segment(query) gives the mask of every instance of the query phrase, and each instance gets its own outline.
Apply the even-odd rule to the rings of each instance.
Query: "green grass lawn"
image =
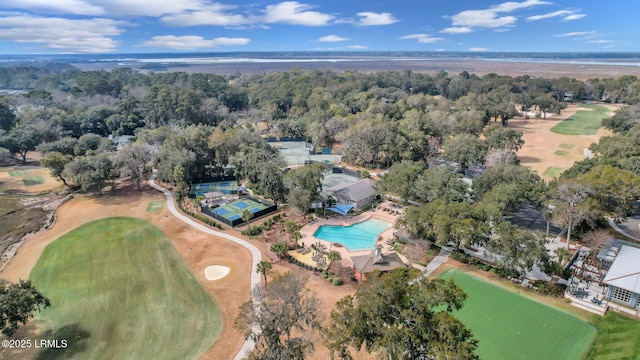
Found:
[[[45,180],[43,176],[33,176],[31,177],[23,178],[22,181],[25,186],[30,186],[42,184],[46,181]]]
[[[560,148],[567,149],[573,149],[575,146],[575,144],[563,143],[559,145]]]
[[[50,338],[67,339],[69,345],[67,349],[40,353],[37,359],[198,359],[219,336],[222,328],[221,311],[194,276],[169,239],[155,226],[143,220],[131,218],[113,217],[92,222],[70,232],[47,246],[30,275],[35,286],[51,299],[52,306],[39,315]]]
[[[556,133],[570,135],[594,135],[602,126],[602,119],[610,116],[608,114],[609,110],[605,106],[595,105],[588,105],[584,108],[588,108],[591,110],[578,110],[574,115],[551,128],[551,131]]]
[[[636,359],[640,358],[640,322],[634,319],[628,318],[619,314],[609,311],[604,318],[598,317],[593,321],[598,331],[598,335],[595,341],[587,359],[594,360],[607,360]]]
[[[12,170],[8,172],[9,176],[14,177],[24,176],[29,174],[34,170],[28,169],[20,169],[18,170]]]
[[[556,150],[555,153],[556,155],[565,156],[569,155],[569,151],[565,150]]]
[[[544,171],[543,175],[549,177],[558,177],[563,171],[563,169],[555,167],[549,167]]]
[[[149,202],[149,203],[146,209],[146,212],[155,212],[163,209],[165,202],[164,200],[158,200],[160,201],[155,201]]]
[[[477,353],[481,359],[499,360],[524,359],[566,360],[583,358],[596,334],[596,329],[588,323],[568,313],[535,301],[457,270],[448,270],[441,277],[446,279],[451,278],[468,294],[467,300],[463,308],[455,314],[473,333],[479,341]]]

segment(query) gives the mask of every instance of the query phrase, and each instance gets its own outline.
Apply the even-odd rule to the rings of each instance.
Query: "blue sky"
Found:
[[[637,19],[640,0],[580,1],[525,0],[515,1],[457,0],[310,0],[291,1],[201,0],[1,0],[0,5],[0,54],[67,53],[119,53],[241,51],[303,51],[326,50],[363,51],[506,51],[529,52],[640,52],[640,27]]]

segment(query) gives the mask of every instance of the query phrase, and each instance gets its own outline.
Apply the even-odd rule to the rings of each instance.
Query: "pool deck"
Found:
[[[361,215],[344,217],[339,215],[330,217],[327,219],[320,217],[316,217],[316,219],[303,227],[300,231],[302,237],[299,242],[309,246],[312,244],[318,244],[327,251],[335,250],[340,252],[342,259],[341,264],[346,267],[353,267],[351,256],[366,255],[372,252],[373,248],[364,250],[352,251],[343,246],[334,246],[332,242],[316,238],[314,235],[320,226],[325,225],[331,225],[335,226],[346,225],[351,225],[371,219],[376,219],[388,222],[394,225],[397,219],[404,215],[404,209],[398,205],[388,202],[384,202],[375,209],[367,211]],[[393,250],[387,242],[393,241],[395,227],[393,226],[388,229],[383,231],[376,242],[376,245],[382,245],[383,252],[388,252]],[[403,261],[408,261],[400,254],[399,254]]]

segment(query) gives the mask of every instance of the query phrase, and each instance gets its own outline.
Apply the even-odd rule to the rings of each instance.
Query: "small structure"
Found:
[[[351,257],[355,270],[356,280],[360,282],[366,280],[366,274],[377,270],[381,272],[388,272],[396,268],[407,266],[396,252],[391,252],[383,255],[382,246],[378,245],[369,255],[364,255]]]
[[[609,254],[615,258],[602,283],[607,286],[605,299],[615,302],[634,308],[640,307],[640,264],[637,259],[640,259],[640,249],[631,246],[623,245],[619,250],[618,254]],[[615,249],[610,251],[615,253]]]
[[[371,204],[375,200],[376,192],[373,186],[376,182],[371,179],[363,179],[355,183],[342,183],[332,187],[325,189],[325,192],[334,197],[338,205],[353,204],[356,210]]]
[[[135,137],[134,136],[128,135],[123,135],[115,137],[109,134],[109,138],[115,143],[116,147],[117,150],[121,150],[123,148],[127,145],[131,143],[131,139]]]

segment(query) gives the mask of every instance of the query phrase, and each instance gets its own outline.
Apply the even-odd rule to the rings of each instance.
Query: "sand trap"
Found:
[[[211,281],[218,280],[224,277],[229,274],[230,270],[230,268],[225,266],[217,265],[210,265],[210,266],[205,267],[204,272],[206,279]]]

